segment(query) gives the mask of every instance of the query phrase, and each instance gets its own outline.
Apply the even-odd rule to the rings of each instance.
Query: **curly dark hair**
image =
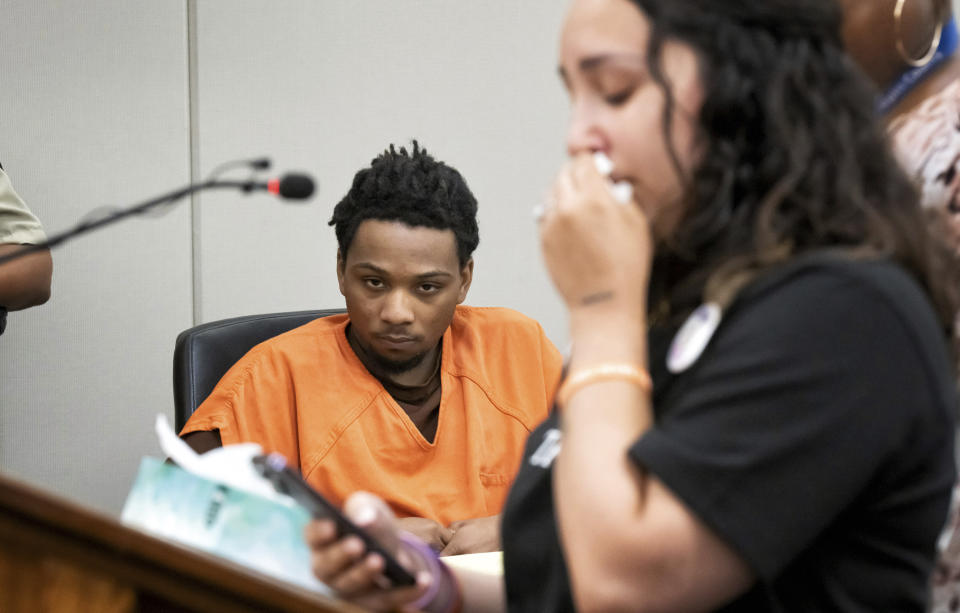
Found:
[[[401,146],[398,152],[393,143],[381,154],[372,160],[370,167],[360,170],[355,176],[350,190],[336,206],[329,224],[334,226],[340,252],[345,257],[359,225],[366,220],[398,221],[410,226],[452,230],[456,238],[459,263],[464,267],[480,242],[476,217],[478,203],[460,173],[442,162],[436,160],[413,139],[411,151]]]
[[[800,253],[825,248],[889,257],[910,270],[931,295],[948,330],[952,328],[957,306],[957,271],[943,242],[932,239],[913,186],[894,159],[875,110],[875,91],[844,52],[841,36],[842,14],[836,0],[632,0],[652,24],[646,59],[651,77],[668,96],[663,115],[663,134],[669,134],[675,105],[660,64],[664,40],[677,40],[692,47],[698,57],[705,99],[698,118],[697,137],[703,156],[687,175],[686,214],[676,235],[658,249],[652,292],[659,308],[677,313],[727,279],[750,278],[744,271],[764,270]],[[683,175],[676,153],[672,152],[675,169]]]

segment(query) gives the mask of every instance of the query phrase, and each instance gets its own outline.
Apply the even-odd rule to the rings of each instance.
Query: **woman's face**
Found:
[[[680,204],[685,182],[672,161],[663,130],[663,112],[666,98],[662,89],[650,76],[645,59],[650,25],[644,14],[628,0],[574,0],[563,29],[560,44],[560,73],[570,97],[571,113],[567,137],[568,154],[573,155],[603,151],[613,162],[612,181],[627,181],[633,186],[634,197],[650,218],[654,234],[659,238],[669,235],[683,214]],[[691,47],[669,40],[662,47],[662,71],[671,89],[675,104],[670,139],[684,174],[688,176],[695,162],[695,139],[696,121],[703,98],[696,57]]]

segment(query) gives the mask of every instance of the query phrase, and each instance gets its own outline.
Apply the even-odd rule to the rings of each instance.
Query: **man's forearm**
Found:
[[[10,311],[23,309],[45,303],[49,299],[52,274],[52,260],[49,250],[43,250],[0,265],[0,305]],[[0,257],[26,247],[21,245],[4,244],[0,246]]]

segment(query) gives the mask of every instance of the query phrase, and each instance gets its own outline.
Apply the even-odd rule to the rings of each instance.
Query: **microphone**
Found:
[[[233,187],[238,188],[247,193],[261,190],[268,191],[284,199],[295,200],[306,200],[315,192],[315,183],[309,175],[296,173],[287,173],[278,178],[271,179],[266,182],[249,181],[214,181],[209,184],[210,187]]]
[[[315,188],[315,184],[312,178],[306,174],[291,173],[269,180],[266,184],[266,190],[285,199],[302,200],[309,198],[313,195]]]

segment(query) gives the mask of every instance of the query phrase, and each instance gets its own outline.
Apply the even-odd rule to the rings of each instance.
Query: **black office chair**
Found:
[[[195,410],[211,392],[228,369],[253,347],[261,342],[321,317],[344,313],[346,309],[328,309],[244,316],[205,323],[181,332],[177,337],[174,352],[173,376],[176,430],[180,431]]]

